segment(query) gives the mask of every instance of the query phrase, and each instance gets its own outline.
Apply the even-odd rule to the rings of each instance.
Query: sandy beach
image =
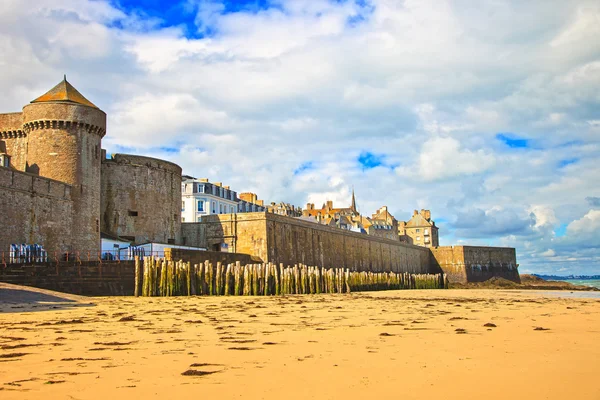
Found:
[[[494,290],[425,290],[360,293],[345,295],[312,295],[279,297],[87,298],[0,284],[0,398],[5,399],[142,399],[200,398],[223,399],[372,399],[476,399],[600,399],[597,375],[600,370],[600,299],[588,298],[565,298],[537,293]]]

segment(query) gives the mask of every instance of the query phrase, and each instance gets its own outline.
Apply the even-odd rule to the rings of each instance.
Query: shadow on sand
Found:
[[[10,313],[52,310],[94,306],[94,303],[85,302],[85,299],[79,299],[75,296],[58,292],[53,292],[37,288],[3,284],[0,284],[0,312],[5,313]]]

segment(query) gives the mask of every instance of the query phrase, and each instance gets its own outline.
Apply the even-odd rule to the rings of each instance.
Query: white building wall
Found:
[[[198,222],[202,216],[214,214],[227,214],[245,212],[261,211],[265,208],[253,204],[244,202],[239,199],[236,192],[214,184],[197,180],[184,180],[182,183],[182,222]],[[240,206],[243,202],[245,206]]]

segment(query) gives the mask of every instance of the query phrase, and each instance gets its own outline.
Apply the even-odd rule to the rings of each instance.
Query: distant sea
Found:
[[[565,282],[568,282],[577,285],[582,285],[595,287],[600,289],[600,280],[589,280],[573,279],[565,280]]]

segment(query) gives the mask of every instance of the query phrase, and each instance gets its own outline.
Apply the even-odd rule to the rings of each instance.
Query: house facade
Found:
[[[427,247],[439,247],[439,241],[438,228],[435,223],[431,218],[431,214],[430,210],[421,209],[421,211],[414,210],[413,215],[409,221],[405,222],[403,221],[399,222],[398,229],[398,234],[401,241],[411,244]]]
[[[201,217],[216,214],[227,214],[265,211],[265,207],[239,198],[237,192],[219,182],[212,183],[206,178],[199,179],[189,176],[184,176],[182,180],[181,187],[182,198],[181,203],[181,222],[199,222]]]

